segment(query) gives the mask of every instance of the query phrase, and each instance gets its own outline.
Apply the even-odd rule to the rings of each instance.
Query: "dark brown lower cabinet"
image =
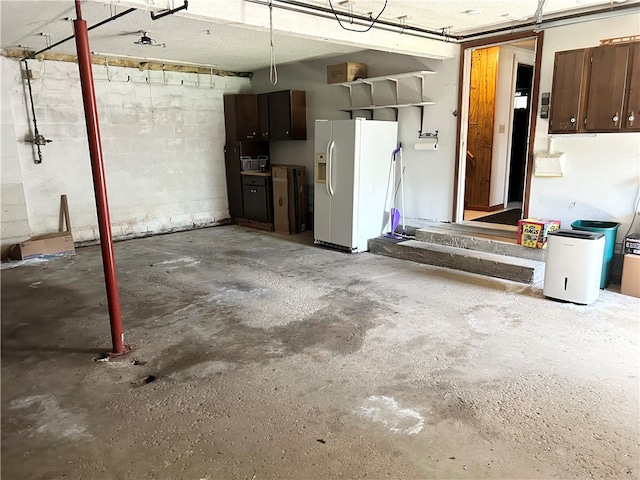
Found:
[[[256,158],[261,155],[269,156],[269,146],[268,142],[228,142],[224,147],[225,159],[226,178],[230,218],[244,218],[243,191],[243,186],[241,170],[241,156],[246,156]]]
[[[267,175],[257,176],[259,175],[242,175],[242,186],[244,210],[244,218],[248,220],[264,223],[273,223],[273,216],[271,181],[271,177]]]

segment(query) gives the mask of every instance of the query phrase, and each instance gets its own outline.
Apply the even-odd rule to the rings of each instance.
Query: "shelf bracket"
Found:
[[[394,83],[395,89],[395,103],[398,104],[399,102],[399,80],[396,78],[388,78],[388,80]]]
[[[362,82],[363,83],[369,86],[370,96],[370,105],[374,105],[374,82],[370,82],[365,79],[363,79]]]
[[[352,107],[353,107],[352,93],[352,86],[350,85],[343,85],[348,89],[349,101],[349,106]]]
[[[413,75],[420,79],[420,97],[421,101],[426,101],[425,92],[425,82],[426,76],[424,75]]]

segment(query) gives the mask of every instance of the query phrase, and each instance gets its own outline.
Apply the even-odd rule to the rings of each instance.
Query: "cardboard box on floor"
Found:
[[[621,286],[621,294],[637,297],[640,297],[640,255],[626,254],[624,256]]]
[[[15,260],[24,260],[37,257],[42,257],[64,255],[71,255],[75,254],[75,248],[71,230],[71,225],[69,215],[68,204],[66,195],[61,195],[61,207],[66,229],[64,231],[36,236],[12,246],[9,252],[9,257]]]

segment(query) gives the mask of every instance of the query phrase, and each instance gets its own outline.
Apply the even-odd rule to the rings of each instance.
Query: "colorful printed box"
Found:
[[[548,233],[560,229],[560,221],[556,220],[539,218],[526,218],[518,221],[518,236],[517,243],[520,245],[533,248],[546,248],[547,244],[547,237]]]

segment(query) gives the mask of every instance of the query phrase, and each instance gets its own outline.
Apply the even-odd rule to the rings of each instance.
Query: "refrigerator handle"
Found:
[[[334,195],[334,191],[332,182],[333,152],[336,143],[332,140],[329,145],[328,163],[327,180],[328,193],[332,196]]]
[[[330,181],[330,153],[332,141],[331,140],[327,143],[326,152],[326,156],[325,187],[326,191],[329,196],[331,195],[329,183]]]

